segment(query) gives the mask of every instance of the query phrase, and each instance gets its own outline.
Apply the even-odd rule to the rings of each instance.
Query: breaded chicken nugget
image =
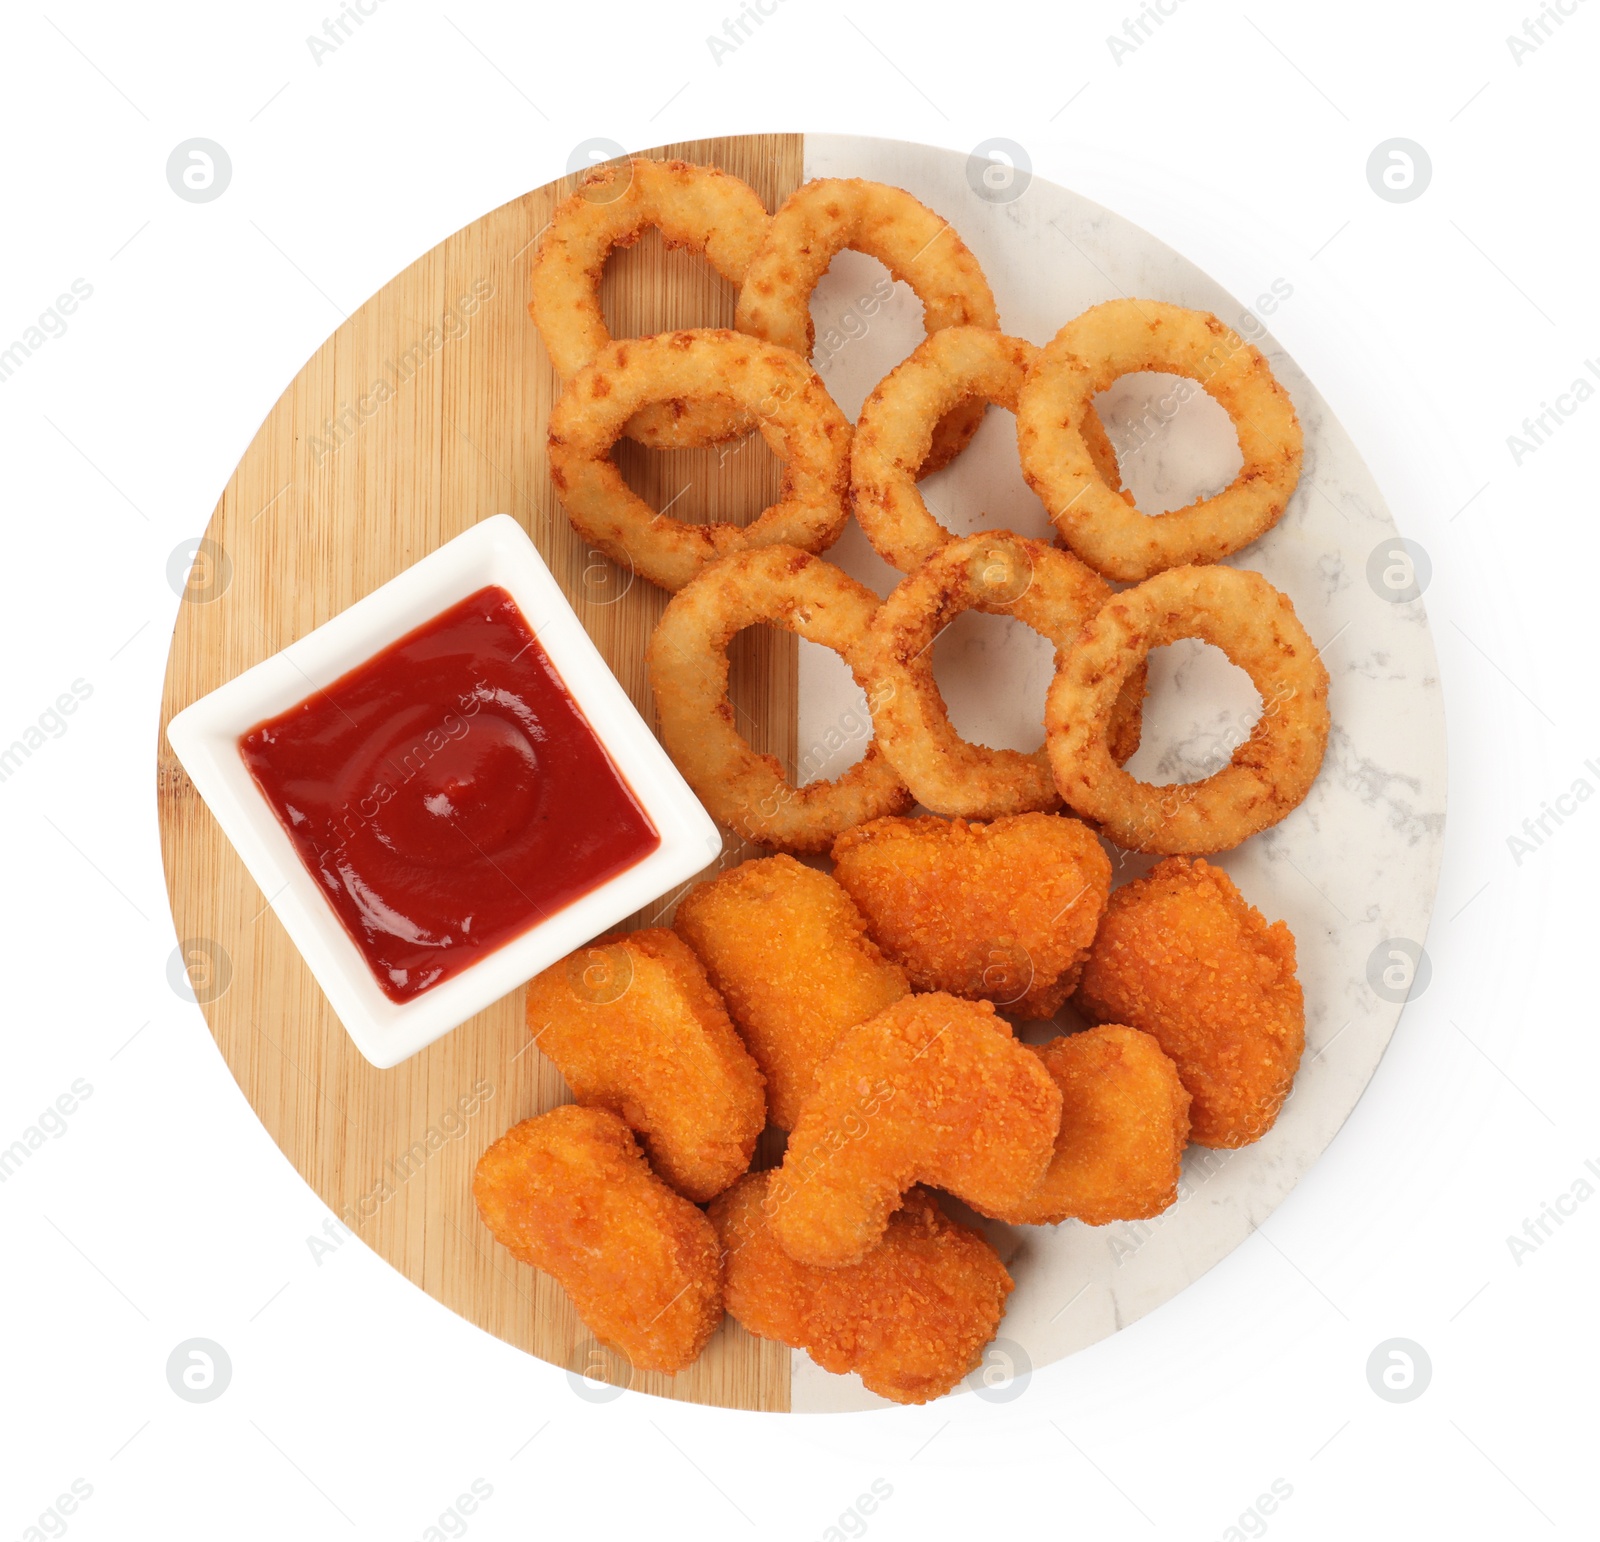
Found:
[[[788,1131],[813,1088],[815,1069],[843,1032],[908,994],[902,969],[885,959],[866,932],[866,923],[846,892],[832,879],[784,854],[748,862],[691,890],[679,904],[673,926],[700,958],[767,1081],[768,1116],[773,1124]]]
[[[1151,1034],[1171,1058],[1192,1098],[1190,1139],[1200,1145],[1231,1149],[1255,1141],[1270,1129],[1289,1091],[1304,1048],[1304,999],[1295,972],[1295,939],[1282,921],[1269,926],[1224,873],[1204,861],[1175,856],[1113,894],[1084,971],[1076,1002],[1092,1021],[1125,1024]]]
[[[577,951],[528,982],[526,1020],[539,1048],[556,1064],[581,1105],[611,1109],[635,1132],[657,1174],[686,1197],[704,1203],[748,1170],[756,1141],[765,1125],[763,1080],[696,956],[672,930],[660,928],[609,937]]]
[[[880,818],[847,831],[834,843],[835,876],[866,916],[871,934],[888,955],[904,967],[914,988],[990,1000],[1010,1014],[1025,1019],[1050,1018],[1073,991],[1108,898],[1112,865],[1090,828],[1069,816],[1036,812],[999,818],[985,824],[935,818]]]
[[[1038,1058],[1020,1044],[989,1002],[972,1002],[938,993],[909,997],[844,1034],[817,1072],[816,1092],[804,1105],[768,1197],[776,1239],[795,1261],[825,1267],[855,1264],[879,1241],[904,1192],[919,1181],[947,1191],[982,1213],[995,1214],[1021,1204],[1042,1181],[1054,1153],[1063,1095]]]
[[[580,1317],[597,1337],[626,1355],[636,1368],[675,1373],[692,1363],[723,1316],[720,1243],[705,1214],[654,1176],[626,1125],[608,1110],[568,1105],[516,1125],[483,1153],[474,1176],[474,1198],[487,1227],[515,1257],[553,1276],[569,1294]]]
[[[868,1389],[901,1404],[923,1403],[950,1391],[975,1364],[983,1346],[993,1337],[1014,1284],[997,1254],[982,1235],[947,1218],[927,1189],[913,1188],[889,1222],[882,1241],[854,1265],[825,1269],[795,1263],[783,1250],[772,1232],[764,1203],[771,1174],[750,1174],[712,1203],[709,1213],[724,1246],[727,1311],[754,1334],[805,1350],[821,1368],[839,1374],[857,1372]]]
[[[1176,1067],[1150,1035],[1119,1025],[1105,1025],[1057,1038],[1033,1049],[1063,1094],[1063,1115],[1054,1155],[1043,1183],[1022,1203],[997,1218],[1016,1224],[1053,1224],[1071,1218],[1093,1225],[1156,1216],[1175,1202],[1189,1126],[1190,1095],[1183,1087]]]

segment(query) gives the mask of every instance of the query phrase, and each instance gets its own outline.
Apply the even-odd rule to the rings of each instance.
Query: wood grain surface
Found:
[[[537,237],[575,177],[511,201],[429,251],[371,298],[323,344],[278,401],[221,494],[174,630],[163,696],[157,782],[163,859],[176,926],[207,1021],[229,1068],[269,1132],[311,1186],[366,1244],[434,1298],[499,1338],[564,1367],[669,1397],[743,1409],[788,1409],[789,1353],[725,1322],[697,1364],[676,1378],[637,1372],[593,1342],[558,1285],[500,1250],[479,1221],[469,1192],[481,1150],[513,1123],[569,1099],[558,1073],[529,1043],[519,990],[393,1070],[375,1070],[355,1050],[287,936],[166,745],[165,724],[184,706],[313,629],[481,518],[508,511],[526,527],[625,690],[653,722],[643,647],[667,596],[590,551],[569,527],[546,474],[544,430],[559,385],[527,312],[529,262]],[[677,326],[732,324],[735,292],[693,255],[666,251],[653,232],[612,258],[601,291],[614,334],[646,334]],[[731,456],[716,451],[649,452],[624,442],[616,456],[630,483],[658,508],[696,482],[708,517],[744,521],[777,493],[777,464],[756,435]],[[797,660],[792,637],[755,628],[738,639],[733,660],[733,699],[753,743],[794,765]],[[800,136],[750,136],[674,145],[650,152],[717,164],[749,180],[770,210],[801,180]],[[669,903],[632,923],[658,922]]]

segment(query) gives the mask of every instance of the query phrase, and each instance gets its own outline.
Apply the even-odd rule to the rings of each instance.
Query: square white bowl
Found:
[[[356,1046],[375,1067],[389,1068],[406,1059],[560,958],[691,877],[721,854],[721,834],[603,660],[521,525],[500,513],[478,523],[315,630],[179,712],[167,726],[168,742],[300,952]],[[298,704],[475,591],[493,584],[508,590],[571,694],[661,835],[656,851],[465,969],[403,1004],[382,993],[371,967],[315,881],[241,756],[239,738],[259,723]]]

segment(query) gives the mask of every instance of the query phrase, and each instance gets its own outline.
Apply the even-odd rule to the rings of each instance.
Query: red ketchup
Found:
[[[405,1002],[452,976],[657,850],[661,837],[572,697],[508,591],[491,585],[476,592],[317,693],[240,737],[240,752],[303,860],[391,1000]]]

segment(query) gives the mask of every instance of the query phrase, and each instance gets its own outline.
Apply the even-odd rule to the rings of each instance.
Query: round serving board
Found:
[[[619,1374],[611,1358],[591,1363],[590,1338],[557,1285],[500,1250],[478,1220],[469,1187],[481,1150],[515,1122],[570,1099],[555,1069],[530,1047],[518,991],[393,1070],[375,1070],[355,1049],[272,912],[165,744],[165,723],[187,704],[300,637],[483,517],[508,511],[526,527],[619,681],[650,718],[644,646],[667,595],[620,573],[573,534],[545,470],[544,438],[558,382],[526,310],[532,246],[575,176],[502,206],[419,258],[356,311],[319,349],[277,402],[228,483],[205,534],[216,548],[196,569],[175,628],[164,691],[158,777],[163,854],[178,936],[198,959],[213,945],[228,957],[231,981],[202,1009],[228,1065],[271,1135],[311,1186],[368,1246],[445,1305],[508,1342],[569,1368]],[[733,321],[734,292],[707,267],[648,236],[610,262],[602,296],[618,335]],[[729,1319],[695,1366],[676,1377],[637,1372],[631,1385],[672,1397],[747,1409],[787,1408],[789,1351],[752,1338]],[[640,493],[662,506],[692,482],[715,519],[763,507],[777,494],[777,464],[758,442],[718,467],[718,451],[619,455]],[[735,702],[759,747],[792,761],[796,695],[793,640],[755,631],[734,663]],[[799,136],[755,136],[670,146],[657,153],[716,163],[747,180],[771,208],[802,180]],[[232,576],[213,599],[224,553]]]
[[[513,1123],[568,1099],[559,1074],[529,1045],[518,991],[393,1070],[377,1071],[356,1052],[273,914],[165,744],[165,723],[187,704],[300,637],[483,516],[508,511],[525,525],[625,690],[653,721],[643,647],[666,596],[589,551],[564,518],[545,469],[544,428],[559,386],[526,309],[531,248],[573,177],[530,193],[458,232],[392,280],[333,334],[290,385],[247,450],[214,512],[173,634],[162,711],[157,783],[163,855],[175,920],[206,1021],[246,1097],[298,1171],[362,1240],[428,1293],[480,1327],[567,1370],[680,1399],[751,1410],[861,1409],[881,1400],[726,1321],[696,1365],[675,1378],[637,1372],[595,1345],[558,1286],[500,1250],[476,1218],[469,1181],[480,1151]],[[1288,821],[1220,859],[1256,906],[1295,930],[1308,1006],[1308,1049],[1292,1098],[1269,1136],[1239,1153],[1189,1152],[1183,1198],[1156,1222],[1101,1228],[987,1228],[1018,1281],[995,1355],[1018,1372],[1062,1358],[1170,1299],[1251,1233],[1328,1144],[1374,1072],[1404,1001],[1382,973],[1424,939],[1437,876],[1444,813],[1444,721],[1423,604],[1391,580],[1403,550],[1381,497],[1339,424],[1253,312],[1151,236],[1071,192],[967,156],[900,143],[821,136],[741,136],[645,151],[717,164],[749,181],[770,209],[807,176],[861,176],[903,185],[951,221],[983,264],[1007,330],[1040,343],[1085,306],[1124,293],[1208,308],[1257,342],[1294,398],[1307,434],[1306,473],[1282,523],[1235,562],[1261,571],[1290,595],[1331,669],[1334,734],[1318,785]],[[805,755],[832,777],[859,752],[859,698],[826,656],[763,628],[741,635],[734,655],[733,700],[751,742],[792,766]],[[1049,649],[1015,625],[964,616],[941,638],[935,657],[958,727],[993,744],[1036,745]],[[1168,379],[1123,382],[1101,406],[1142,507],[1228,480],[1232,433],[1203,397],[1171,407]],[[918,303],[873,262],[843,253],[813,301],[822,376],[848,415],[920,335]],[[1252,702],[1226,670],[1178,647],[1160,664],[1137,771],[1160,780],[1189,777],[1236,741]],[[708,267],[647,235],[608,264],[602,295],[616,335],[732,323],[734,294]],[[740,519],[771,501],[778,468],[755,437],[732,453],[617,451],[629,481],[659,508],[692,489],[698,517]],[[972,448],[924,489],[951,529],[1049,530],[1016,470],[1013,419],[992,410]],[[852,527],[829,557],[884,593],[894,579]],[[634,922],[663,924],[672,895]],[[1120,864],[1118,882],[1149,864]]]

